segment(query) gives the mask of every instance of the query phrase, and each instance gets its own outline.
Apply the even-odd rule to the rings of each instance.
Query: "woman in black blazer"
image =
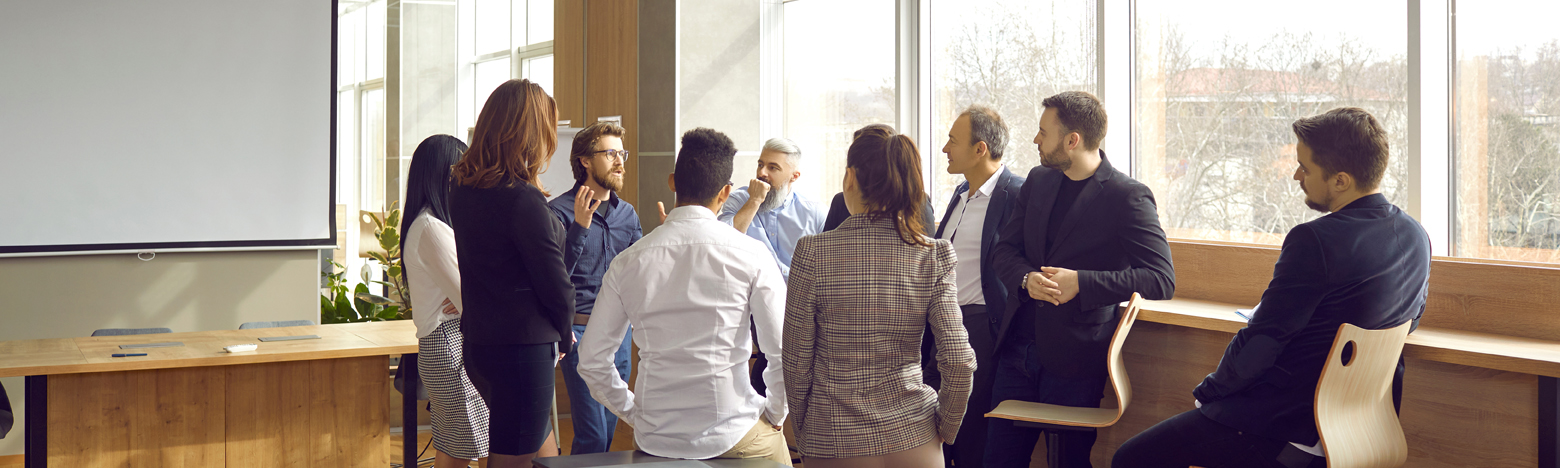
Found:
[[[574,312],[574,289],[563,263],[563,230],[548,209],[545,191],[538,180],[556,147],[556,103],[540,86],[527,80],[509,80],[491,94],[478,117],[470,149],[453,168],[450,207],[462,283],[464,356],[467,374],[490,410],[490,467],[528,467],[549,434],[548,422],[554,390],[554,367],[559,357],[558,349],[568,349]]]

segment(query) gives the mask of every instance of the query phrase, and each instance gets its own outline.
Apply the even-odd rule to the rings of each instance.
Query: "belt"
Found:
[[[573,323],[576,325],[587,325],[591,316],[590,314],[578,314],[578,313],[574,315]]]

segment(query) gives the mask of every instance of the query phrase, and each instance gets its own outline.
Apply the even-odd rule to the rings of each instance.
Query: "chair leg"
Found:
[[[1049,468],[1063,468],[1062,464],[1064,459],[1062,455],[1063,446],[1061,442],[1060,432],[1055,430],[1045,430],[1047,449],[1047,463]]]

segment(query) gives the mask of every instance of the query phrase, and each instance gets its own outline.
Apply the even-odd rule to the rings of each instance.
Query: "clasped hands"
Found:
[[[1033,299],[1050,303],[1054,305],[1060,305],[1069,301],[1076,297],[1079,291],[1077,272],[1069,269],[1052,267],[1042,267],[1039,271],[1028,274],[1024,286],[1029,295]]]

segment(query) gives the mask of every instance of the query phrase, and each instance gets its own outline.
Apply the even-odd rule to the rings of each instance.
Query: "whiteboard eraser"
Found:
[[[229,353],[233,353],[253,351],[257,349],[258,345],[256,344],[240,344],[238,345],[233,345],[225,347],[224,346],[224,350]]]

